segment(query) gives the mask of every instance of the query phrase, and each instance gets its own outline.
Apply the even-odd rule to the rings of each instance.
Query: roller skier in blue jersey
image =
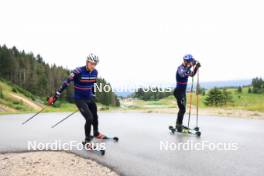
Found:
[[[183,62],[178,68],[176,74],[176,87],[174,90],[174,95],[177,101],[178,108],[179,108],[176,124],[176,130],[180,132],[182,132],[183,126],[182,126],[184,115],[186,111],[186,92],[188,81],[188,77],[191,76],[191,77],[195,76],[195,75],[200,67],[201,66],[199,62],[194,59],[192,55],[188,54],[183,57]],[[193,69],[192,71],[192,67],[194,67]]]
[[[84,117],[86,121],[84,128],[85,132],[85,142],[90,142],[92,138],[90,132],[91,134],[91,126],[93,126],[93,136],[100,139],[104,139],[105,135],[101,134],[98,129],[98,122],[97,107],[95,101],[95,90],[94,92],[95,85],[97,78],[98,73],[96,69],[95,68],[99,61],[98,56],[94,55],[95,54],[90,54],[87,58],[85,66],[79,67],[72,71],[69,76],[63,83],[53,96],[48,99],[48,104],[53,104],[59,98],[61,94],[69,85],[72,81],[74,84],[74,94],[76,106],[77,106],[81,113]]]

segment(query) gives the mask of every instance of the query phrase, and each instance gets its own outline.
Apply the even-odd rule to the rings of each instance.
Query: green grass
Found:
[[[9,95],[12,94],[10,93],[14,94],[31,99],[33,102],[34,100],[37,101],[39,103],[43,103],[45,100],[33,95],[27,91],[6,81],[0,80],[0,89],[1,93],[0,100],[0,105],[2,105],[8,107],[17,111],[12,113],[22,113],[33,112],[37,110],[34,110],[26,104],[23,103],[23,102],[16,99]],[[62,102],[58,101],[55,106],[49,107],[44,111],[47,112],[57,112],[74,111],[76,110],[76,106],[73,104],[65,102]],[[12,112],[0,112],[0,114],[3,114],[10,113]]]
[[[20,96],[29,97],[33,101],[40,103],[44,103],[46,100],[39,97],[33,95],[29,92],[21,88],[6,81],[0,80],[0,105],[3,105],[18,111],[16,113],[23,113],[35,111],[32,108],[22,102],[15,99],[8,94],[12,93],[16,94]],[[220,107],[224,109],[233,109],[246,110],[260,112],[264,112],[264,94],[258,94],[248,93],[248,87],[244,87],[241,93],[238,93],[236,88],[230,88],[226,90],[232,92],[233,99],[233,103]],[[128,104],[123,104],[124,109],[139,110],[145,110],[169,108],[174,108],[177,106],[174,96],[170,96],[156,101],[152,101],[134,100]],[[77,110],[76,105],[62,100],[59,100],[55,105],[46,109],[45,112],[71,112]],[[118,108],[109,106],[105,106],[98,103],[98,110],[109,111],[113,110],[117,110]],[[199,95],[199,99],[198,103],[200,108],[210,108],[204,104],[205,96]],[[192,104],[196,106],[197,102],[196,95],[193,94]],[[187,94],[187,102],[189,105],[190,98],[190,94]],[[0,112],[0,114],[11,113],[9,112]]]
[[[51,106],[46,109],[45,112],[72,112],[78,110],[75,104],[73,103],[63,102],[58,106]],[[96,103],[97,105],[98,110],[101,111],[109,111],[117,109],[119,109],[111,106],[106,106],[99,103]],[[57,101],[55,104],[56,105]]]
[[[248,88],[249,87],[241,89],[243,90],[242,93],[238,93],[235,89],[228,90],[234,93],[233,94],[234,103],[233,107],[238,108],[239,108],[252,111],[257,111],[264,112],[264,94],[260,94],[248,93]]]
[[[264,112],[264,94],[260,94],[248,93],[248,88],[250,87],[244,87],[241,93],[238,92],[236,88],[232,88],[226,89],[228,91],[232,93],[233,101],[233,102],[223,106],[221,108],[237,109],[255,111]],[[199,107],[203,108],[207,108],[208,106],[205,105],[204,102],[206,95],[205,96],[199,95],[199,99],[198,104],[199,102]],[[194,94],[192,104],[196,105],[197,103],[196,97]]]
[[[27,91],[21,88],[6,81],[0,79],[0,105],[16,110],[16,112],[0,112],[0,114],[17,113],[24,113],[37,112],[37,111],[33,109],[26,104],[12,97],[10,94],[14,94],[31,99],[32,102],[36,102],[39,104],[43,104],[43,107],[48,105],[44,103],[46,103],[46,98],[41,98],[33,95]],[[61,99],[60,99],[52,106],[47,107],[44,112],[72,112],[77,110],[76,104],[67,102]],[[117,109],[119,109],[115,107],[107,106],[97,103],[98,109],[98,110],[103,111],[109,111]]]
[[[6,91],[11,92],[22,95],[33,100],[36,100],[41,98],[32,94],[28,91],[24,89],[19,86],[12,83],[6,80],[0,78],[0,87],[2,87],[2,89]]]
[[[32,108],[31,108],[26,105],[21,101],[15,99],[8,94],[13,93],[12,88],[11,86],[6,83],[2,81],[0,81],[0,92],[1,90],[0,104],[16,110],[19,111],[32,111]]]
[[[77,108],[75,104],[69,103],[63,103],[58,107],[54,106],[50,106],[44,111],[47,112],[72,112],[77,110]]]
[[[230,88],[226,90],[230,92],[232,92],[233,102],[226,105],[220,107],[220,108],[225,109],[250,110],[248,111],[251,111],[264,112],[264,94],[258,94],[248,93],[248,88],[250,87],[244,87],[241,93],[238,93],[236,88]],[[128,106],[129,109],[135,110],[140,109],[171,108],[175,108],[176,106],[176,101],[173,95],[156,101],[154,101],[133,100],[133,103]],[[206,95],[205,96],[199,95],[198,101],[200,109],[201,108],[211,108],[204,104],[204,99],[205,101]],[[194,92],[192,95],[192,103],[193,105],[197,105],[197,98]],[[191,94],[187,93],[187,104],[189,104],[190,100],[190,95]]]

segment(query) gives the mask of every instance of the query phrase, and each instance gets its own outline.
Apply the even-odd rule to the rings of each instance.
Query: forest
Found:
[[[43,99],[54,94],[57,88],[62,84],[63,80],[67,78],[71,71],[61,66],[58,66],[54,64],[47,64],[44,60],[39,54],[35,55],[31,52],[27,53],[24,50],[20,51],[14,46],[11,48],[9,48],[6,45],[0,46],[0,78],[11,83],[16,85],[39,97]],[[119,101],[116,94],[112,91],[106,92],[100,92],[96,92],[97,101],[105,105],[119,106]],[[73,102],[73,88],[71,85],[63,94],[61,98],[66,101]],[[100,83],[110,85],[105,79],[99,78],[97,82]]]

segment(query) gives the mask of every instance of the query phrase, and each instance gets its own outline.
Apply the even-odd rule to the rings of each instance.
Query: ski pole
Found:
[[[196,128],[198,128],[198,120],[199,112],[198,114],[199,110],[199,91],[200,87],[199,80],[199,69],[197,72],[197,78],[196,93],[196,100],[197,98],[196,102],[197,100],[196,107]]]
[[[188,127],[189,129],[190,121],[191,112],[192,104],[192,95],[193,89],[194,77],[192,77],[192,82],[190,94],[190,99],[189,112],[188,123]]]
[[[47,108],[47,106],[44,107],[38,112],[32,116],[22,123],[23,126],[25,124],[36,116]]]
[[[64,118],[62,119],[52,126],[50,127],[52,128],[56,127],[58,125],[71,116],[77,112],[79,111],[77,110],[73,112]]]

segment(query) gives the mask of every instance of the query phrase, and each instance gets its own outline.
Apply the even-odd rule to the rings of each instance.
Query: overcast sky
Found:
[[[251,78],[257,76],[264,76],[263,68],[264,64],[264,10],[263,0],[184,0],[179,1],[173,0],[130,0],[105,0],[81,1],[77,0],[69,1],[41,0],[0,0],[0,45],[5,44],[9,47],[15,46],[26,51],[31,51],[35,54],[40,54],[49,63],[55,63],[71,69],[85,64],[85,58],[91,51],[100,57],[98,68],[100,76],[105,78],[115,86],[122,84],[137,83],[175,83],[175,73],[177,66],[181,64],[183,55],[189,53],[202,63],[200,75],[201,81],[210,81],[240,79]]]

